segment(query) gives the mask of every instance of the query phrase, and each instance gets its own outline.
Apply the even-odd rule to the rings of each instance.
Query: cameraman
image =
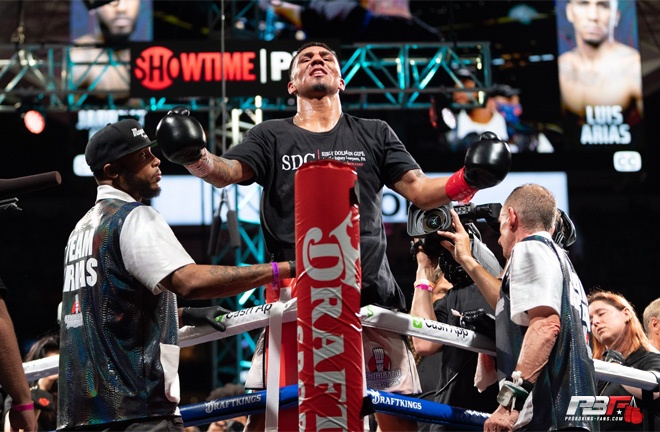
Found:
[[[455,211],[451,212],[455,232],[443,231],[442,235],[449,239],[441,242],[475,282],[491,306],[496,305],[497,367],[501,389],[497,399],[500,404],[484,425],[484,431],[508,431],[524,427],[528,430],[570,429],[575,430],[598,430],[598,424],[580,412],[574,417],[567,417],[566,413],[572,396],[595,396],[595,374],[590,350],[586,343],[590,329],[586,294],[564,250],[552,240],[551,233],[555,230],[558,214],[555,200],[550,191],[538,184],[526,184],[516,188],[505,201],[499,216],[500,230],[499,242],[507,262],[501,284],[472,257],[468,235]]]
[[[452,286],[443,273],[438,264],[438,256],[431,256],[437,248],[443,250],[439,243],[441,238],[434,233],[424,239],[416,238],[412,249],[418,265],[414,293],[410,313],[415,316],[438,321],[454,326],[461,326],[461,315],[466,312],[481,310],[485,313],[490,314],[491,318],[482,315],[484,320],[490,320],[490,326],[494,332],[494,311],[481,294],[478,287],[473,283],[465,286],[469,281],[454,281],[458,284],[447,291],[444,297],[436,300],[436,292]],[[435,389],[431,395],[433,401],[456,407],[490,413],[497,407],[496,396],[499,388],[491,385],[481,394],[474,385],[479,353],[412,337],[413,345],[417,353],[425,357],[438,353],[440,366],[437,372]],[[499,275],[502,270],[495,256],[478,237],[473,236],[473,249],[476,259],[484,265],[493,276]],[[437,431],[449,430],[447,425],[432,424],[422,430]],[[426,284],[433,286],[433,292],[426,289]],[[489,361],[494,365],[494,360],[490,356]],[[427,284],[429,279],[436,283]],[[459,430],[453,426],[450,430]],[[447,274],[457,273],[452,271]],[[451,265],[457,266],[455,262]]]

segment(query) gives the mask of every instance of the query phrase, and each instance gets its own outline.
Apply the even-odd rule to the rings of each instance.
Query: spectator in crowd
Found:
[[[643,321],[645,330],[650,342],[656,349],[660,350],[660,297],[651,302],[645,309],[643,313]]]
[[[14,430],[37,431],[37,422],[34,410],[34,403],[32,402],[30,389],[23,368],[22,361],[11,318],[6,307],[5,298],[9,290],[0,279],[0,349],[2,353],[0,357],[0,384],[3,390],[12,400],[11,408],[7,415],[7,419]]]
[[[58,383],[58,374],[53,374],[29,383],[32,400],[34,402],[35,414],[37,418],[38,426],[38,431],[52,431],[56,429],[56,414]],[[24,361],[27,362],[53,356],[59,355],[59,336],[55,334],[43,336],[36,341],[25,356]],[[4,432],[11,432],[10,422],[8,418],[13,400],[10,396],[5,401],[5,421]]]
[[[466,71],[460,70],[459,75],[460,86],[458,83],[455,87],[466,91],[455,91],[452,95],[454,106],[461,107],[455,119],[456,125],[439,138],[445,142],[451,152],[462,152],[477,140],[481,134],[487,131],[494,133],[499,139],[508,142],[509,138],[506,120],[497,110],[494,102],[485,91],[469,90],[477,88],[477,84],[474,78]]]
[[[545,134],[522,122],[521,117],[523,110],[519,95],[520,91],[507,85],[495,85],[488,93],[490,98],[494,103],[494,107],[504,118],[506,122],[507,128],[508,139],[506,140],[511,149],[512,153],[527,153],[531,152],[540,153],[553,153],[555,149]]]
[[[592,328],[593,340],[593,355],[595,359],[617,363],[640,370],[660,372],[660,354],[651,344],[646,335],[633,307],[622,295],[607,291],[596,290],[589,295],[589,311]],[[598,381],[598,396],[635,396],[636,406],[631,405],[627,407],[621,421],[601,421],[601,431],[645,430],[641,408],[645,409],[644,416],[654,412],[655,428],[660,424],[660,401],[658,392],[653,393],[652,400],[648,401],[642,400],[642,389],[606,381]]]
[[[219,420],[212,423],[207,427],[207,432],[243,431],[247,420],[246,414],[228,419]],[[207,401],[241,395],[246,393],[244,386],[239,384],[228,383],[223,386],[215,389],[207,396]]]

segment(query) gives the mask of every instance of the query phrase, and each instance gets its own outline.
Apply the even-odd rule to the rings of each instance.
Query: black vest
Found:
[[[572,265],[563,251],[558,251],[552,241],[542,236],[530,236],[521,241],[541,241],[553,250],[558,258],[562,269],[564,284],[562,291],[562,297],[560,317],[561,328],[553,349],[533,388],[533,419],[524,429],[532,431],[554,430],[571,428],[575,430],[579,428],[591,431],[598,430],[598,422],[594,420],[577,420],[566,415],[572,396],[593,396],[597,395],[595,372],[590,350],[585,339],[579,312],[570,302],[570,281]],[[497,333],[496,338],[498,376],[500,380],[510,376],[515,369],[527,327],[515,324],[511,319],[509,288],[510,277],[508,269],[504,276],[497,309],[496,322]]]
[[[124,266],[119,241],[123,223],[130,212],[142,204],[114,199],[105,199],[98,202],[81,220],[71,234],[65,252],[59,376],[58,428],[97,424],[175,414],[177,403],[169,400],[165,393],[163,366],[160,361],[161,344],[178,345],[178,328],[176,296],[167,290],[157,296],[131,276]]]

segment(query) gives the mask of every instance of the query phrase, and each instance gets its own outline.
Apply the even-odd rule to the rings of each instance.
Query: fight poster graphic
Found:
[[[600,422],[619,422],[637,425],[643,423],[644,415],[638,406],[633,396],[572,396],[566,414],[565,421],[573,421],[596,420]]]
[[[635,1],[607,0],[557,0],[558,71],[561,96],[562,120],[566,143],[570,148],[597,149],[607,146],[620,150],[634,150],[639,146],[643,108],[641,63]]]

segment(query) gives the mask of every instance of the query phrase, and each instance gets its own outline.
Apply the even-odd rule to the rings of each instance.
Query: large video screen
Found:
[[[70,41],[77,43],[111,43],[115,41],[124,42],[129,41],[151,41],[153,37],[153,11],[152,0],[123,0],[107,2],[94,2],[102,6],[89,8],[82,0],[73,0],[70,6]]]
[[[401,133],[416,138],[430,122],[436,130],[427,143],[423,136],[416,142],[425,142],[428,151],[462,154],[482,131],[491,130],[511,144],[512,152],[523,155],[516,159],[535,164],[534,169],[566,169],[597,165],[608,170],[636,171],[641,167],[641,155],[626,152],[643,152],[645,145],[643,130],[642,72],[639,48],[643,29],[638,28],[637,5],[634,0],[475,1],[466,0],[452,4],[453,19],[450,15],[424,15],[425,20],[444,29],[447,42],[485,41],[489,43],[491,58],[490,83],[476,83],[459,76],[463,89],[435,95],[434,113],[419,113],[418,123]],[[444,117],[440,111],[449,103],[453,104],[454,126],[449,128],[443,124]],[[466,103],[470,95],[483,104],[479,109],[455,108]],[[625,160],[617,162],[618,152],[624,152]],[[480,87],[488,87],[483,91],[472,90]],[[462,71],[466,77],[472,71]]]
[[[563,122],[567,142],[573,148],[597,148],[601,146],[613,146],[619,149],[633,150],[638,148],[640,139],[640,128],[643,115],[641,61],[640,55],[635,1],[601,0],[557,0],[557,15],[558,65]]]
[[[164,217],[171,226],[199,225],[209,225],[214,211],[220,201],[220,190],[214,188],[200,179],[187,175],[163,175],[161,186],[163,190],[159,196],[152,199],[152,204]],[[559,208],[569,213],[568,186],[566,172],[515,172],[509,174],[504,181],[495,187],[479,191],[471,202],[476,204],[503,203],[511,191],[516,187],[529,182],[539,183],[551,190],[555,197]],[[225,217],[228,207],[237,210],[241,221],[259,224],[259,215],[261,187],[255,184],[248,186],[227,186],[227,208],[223,206],[221,217]],[[385,223],[406,223],[409,204],[407,200],[386,186],[383,192],[383,219]],[[448,176],[452,173],[426,173],[432,177]]]
[[[115,92],[112,97],[122,102],[129,97],[130,77],[130,52],[129,43],[136,41],[151,41],[153,37],[153,9],[151,0],[89,1],[76,0],[71,2],[70,11],[70,40],[76,46],[69,51],[69,59],[72,63],[69,86],[75,89]],[[101,94],[99,103],[103,103],[104,94]]]

